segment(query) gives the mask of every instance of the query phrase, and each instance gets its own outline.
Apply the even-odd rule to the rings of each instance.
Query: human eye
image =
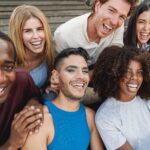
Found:
[[[138,76],[143,76],[143,70],[139,70],[137,73]]]
[[[30,29],[24,29],[24,33],[29,33],[33,30]]]
[[[141,24],[145,22],[144,20],[138,20],[137,23]]]
[[[3,68],[4,71],[6,72],[10,72],[14,70],[14,65],[5,65]]]
[[[89,72],[89,70],[87,69],[83,69],[82,72],[86,74],[90,73]]]
[[[132,76],[132,71],[128,69],[127,69],[125,73],[125,75],[128,79],[129,78]]]
[[[71,72],[75,72],[75,69],[73,68],[67,68],[66,70],[71,73]]]
[[[124,21],[126,18],[126,16],[121,16],[120,18]]]
[[[109,8],[108,11],[112,13],[114,13],[114,10],[111,8]]]

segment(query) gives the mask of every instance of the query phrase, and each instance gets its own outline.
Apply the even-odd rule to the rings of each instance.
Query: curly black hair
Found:
[[[100,55],[95,65],[95,66],[92,79],[93,81],[94,89],[103,100],[104,100],[109,97],[113,97],[117,98],[118,95],[120,90],[120,81],[126,74],[129,62],[132,60],[135,60],[141,63],[143,71],[143,82],[137,94],[143,98],[147,99],[150,98],[150,54],[146,51],[139,49],[135,47],[126,47],[122,48],[117,46],[112,46],[104,49],[102,53]]]

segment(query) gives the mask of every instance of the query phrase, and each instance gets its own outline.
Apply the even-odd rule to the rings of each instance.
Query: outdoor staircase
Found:
[[[90,9],[87,5],[86,7],[84,0],[0,0],[0,31],[6,32],[7,34],[8,30],[8,23],[12,10],[17,6],[23,4],[33,5],[36,6],[42,10],[47,18],[51,28],[52,32],[54,32],[57,27],[61,24],[72,18],[76,16],[81,15],[89,11]]]

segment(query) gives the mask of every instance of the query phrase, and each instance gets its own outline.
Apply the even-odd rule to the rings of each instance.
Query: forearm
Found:
[[[127,141],[124,145],[117,149],[118,150],[133,150],[133,149],[129,143]]]
[[[4,145],[0,146],[0,150],[17,150],[19,146],[17,146],[17,144],[13,142],[10,141],[12,140],[8,140]]]
[[[27,104],[27,105],[31,106],[32,104],[34,106],[35,104],[35,106],[39,104],[40,104],[40,98],[35,97],[31,99],[30,99]]]

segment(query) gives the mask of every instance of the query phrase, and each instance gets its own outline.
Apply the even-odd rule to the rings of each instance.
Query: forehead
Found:
[[[83,57],[79,55],[71,55],[63,59],[60,65],[61,69],[62,68],[69,66],[73,66],[80,67],[82,68],[83,67],[87,67],[87,63]]]
[[[142,67],[141,62],[140,62],[136,60],[130,60],[128,66],[128,68],[133,69],[142,69]]]
[[[138,17],[138,19],[144,19],[149,21],[150,19],[150,10],[149,10],[142,12]]]
[[[24,28],[28,27],[37,26],[42,26],[42,23],[39,18],[33,17],[34,16],[30,17],[31,18],[27,19],[24,25]]]
[[[0,39],[0,60],[5,59],[5,58],[14,60],[14,54],[13,47],[11,43],[6,41],[2,39]]]
[[[103,4],[101,4],[105,6],[103,7],[111,7],[115,9],[121,14],[127,16],[128,13],[130,9],[131,5],[130,3],[129,3],[125,0],[109,0]]]

